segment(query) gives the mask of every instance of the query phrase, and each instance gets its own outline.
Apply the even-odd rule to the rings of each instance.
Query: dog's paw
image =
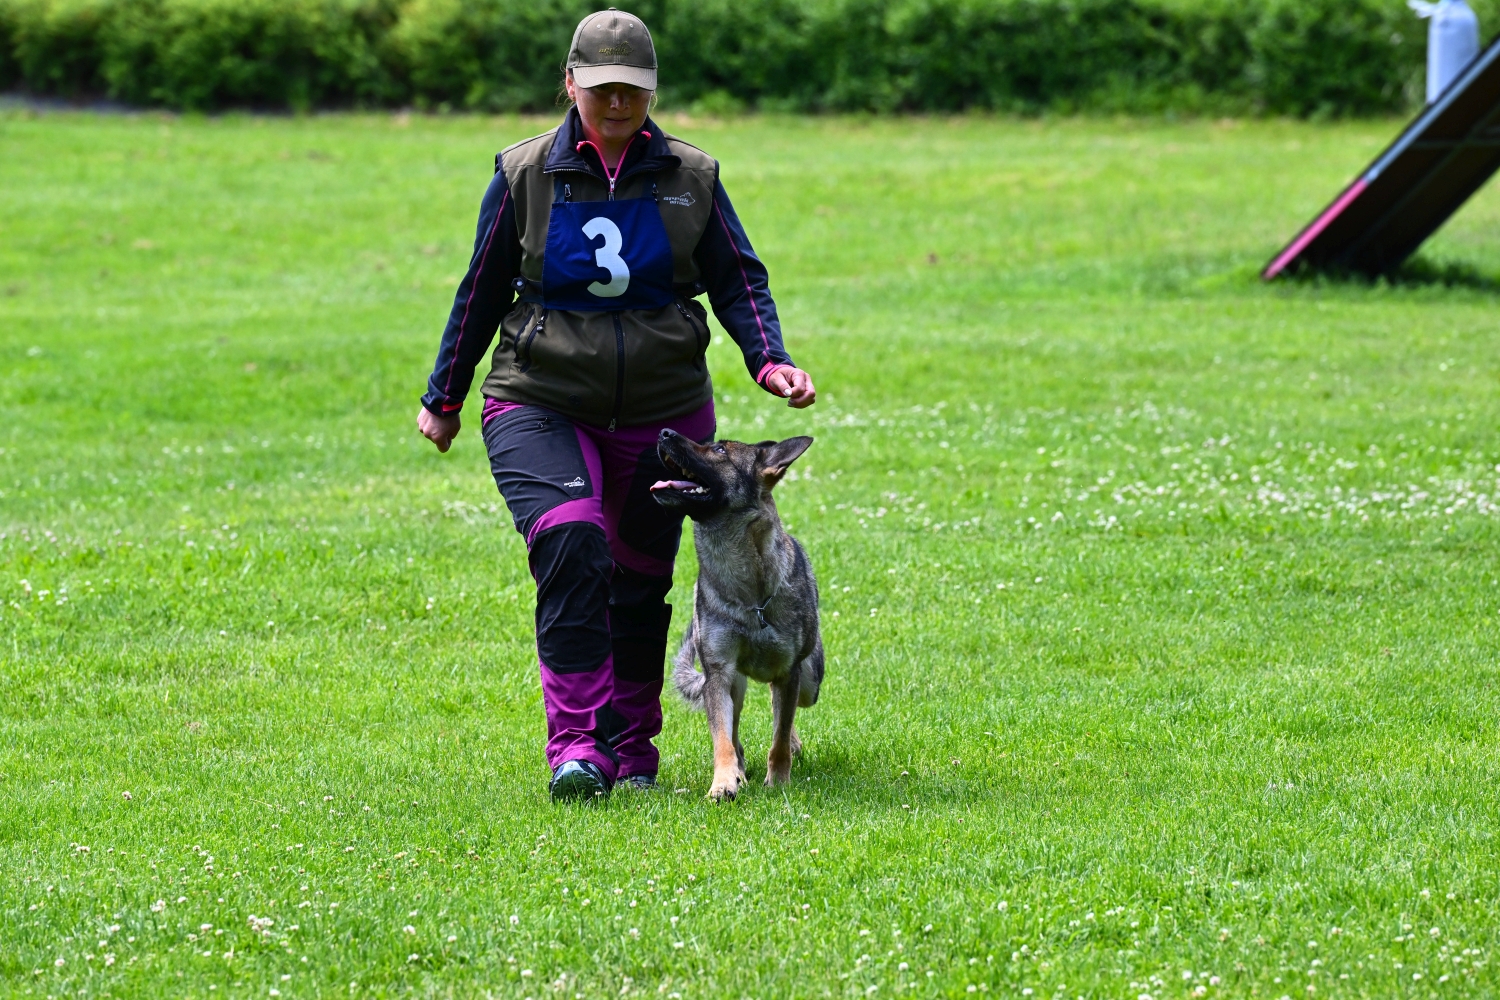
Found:
[[[708,793],[708,798],[718,802],[731,801],[735,799],[739,791],[745,782],[745,775],[741,772],[730,772],[726,774],[716,774],[715,778]]]

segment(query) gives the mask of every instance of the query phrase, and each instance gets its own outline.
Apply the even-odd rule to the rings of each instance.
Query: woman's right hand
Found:
[[[456,413],[450,416],[439,416],[433,413],[424,406],[419,408],[417,424],[419,432],[433,442],[441,453],[446,453],[449,449],[453,439],[457,436],[461,428],[460,416]]]

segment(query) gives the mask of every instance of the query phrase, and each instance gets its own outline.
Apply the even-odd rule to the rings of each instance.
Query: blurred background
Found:
[[[1400,111],[1421,104],[1425,29],[1404,4],[1389,0],[669,0],[642,0],[629,6],[651,26],[661,56],[663,105],[679,110],[862,111],[1055,110],[1342,115]],[[0,86],[42,95],[94,97],[181,109],[411,106],[486,111],[536,111],[554,106],[561,60],[575,23],[596,6],[586,0],[0,0]],[[1481,24],[1496,24],[1496,0],[1474,2]]]

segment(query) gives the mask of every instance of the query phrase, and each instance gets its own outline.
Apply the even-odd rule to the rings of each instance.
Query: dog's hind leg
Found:
[[[717,801],[734,800],[745,779],[741,758],[737,750],[732,729],[737,719],[738,709],[733,693],[732,678],[740,676],[732,667],[714,666],[705,662],[703,700],[713,745],[714,761],[714,777],[707,796]]]
[[[825,668],[824,650],[820,634],[815,637],[813,650],[799,663],[799,685],[797,702],[800,707],[809,707],[815,704],[818,699]]]
[[[765,785],[772,786],[790,781],[792,756],[800,750],[800,743],[795,735],[794,720],[798,699],[797,694],[800,682],[795,669],[783,684],[772,686],[772,699],[774,726],[772,742],[768,757]]]

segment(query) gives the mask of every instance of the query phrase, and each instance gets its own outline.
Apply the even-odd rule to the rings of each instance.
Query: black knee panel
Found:
[[[555,673],[576,673],[597,669],[609,656],[612,650],[608,612],[613,564],[604,533],[598,526],[584,522],[571,522],[540,532],[532,542],[529,559],[532,573],[537,585],[536,629],[539,658]]]
[[[673,583],[670,576],[649,576],[617,565],[611,583],[610,621],[613,644],[615,675],[627,680],[645,682],[663,678],[668,632],[673,608],[663,602]]]

